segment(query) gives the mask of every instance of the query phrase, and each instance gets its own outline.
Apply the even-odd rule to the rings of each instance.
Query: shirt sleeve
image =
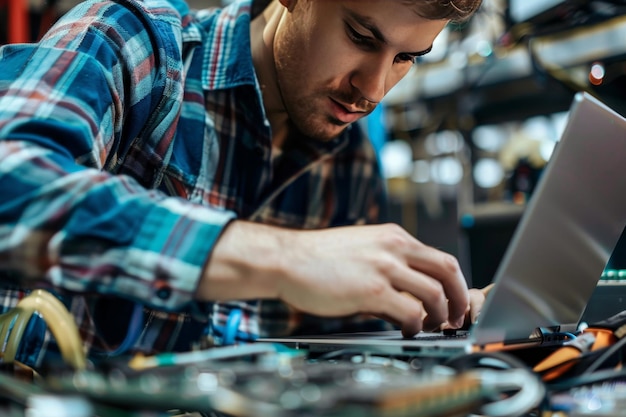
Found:
[[[0,51],[0,274],[6,283],[29,287],[50,285],[74,292],[92,292],[122,296],[161,310],[177,311],[190,307],[205,263],[223,228],[235,215],[231,212],[194,205],[181,198],[167,196],[142,183],[142,176],[114,175],[130,148],[140,149],[147,162],[164,167],[182,97],[182,87],[175,11],[151,14],[132,2],[85,1],[58,22],[49,34],[37,45],[7,45]]]

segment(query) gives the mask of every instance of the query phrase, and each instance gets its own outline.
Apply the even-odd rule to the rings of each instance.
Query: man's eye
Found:
[[[396,55],[396,61],[399,62],[406,62],[415,63],[417,57],[413,54],[403,53]]]
[[[361,34],[352,27],[350,25],[346,24],[346,28],[348,36],[354,43],[363,46],[369,47],[373,47],[373,43],[372,39],[368,37]]]

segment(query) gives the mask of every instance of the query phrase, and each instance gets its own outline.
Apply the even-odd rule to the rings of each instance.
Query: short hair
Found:
[[[414,11],[421,17],[431,20],[450,20],[454,22],[461,22],[470,18],[479,7],[482,0],[401,0],[406,4],[415,6]],[[254,0],[251,14],[253,18],[260,14],[272,0]]]
[[[480,7],[482,0],[402,0],[405,4],[414,6],[415,13],[421,17],[431,20],[449,20],[455,22],[460,22],[468,20]]]

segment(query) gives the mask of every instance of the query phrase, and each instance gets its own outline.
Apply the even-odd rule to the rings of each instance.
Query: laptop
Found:
[[[333,334],[329,335],[260,339],[265,342],[277,342],[315,352],[351,349],[369,351],[392,355],[411,354],[442,357],[482,350],[534,345],[553,339],[538,330],[561,331],[576,329],[588,302],[626,224],[626,167],[623,162],[626,151],[626,119],[588,93],[580,92],[575,95],[564,131],[523,213],[492,281],[494,286],[488,295],[478,320],[471,326],[466,337],[443,337],[438,333],[420,333],[413,338],[403,338],[399,331]]]

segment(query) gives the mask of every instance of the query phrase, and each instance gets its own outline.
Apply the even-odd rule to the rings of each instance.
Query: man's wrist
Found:
[[[204,269],[203,276],[197,290],[196,297],[201,300],[219,301],[232,300],[277,298],[278,294],[278,281],[285,276],[285,251],[288,247],[289,231],[281,228],[244,221],[237,220],[230,223],[225,229],[215,245]]]

